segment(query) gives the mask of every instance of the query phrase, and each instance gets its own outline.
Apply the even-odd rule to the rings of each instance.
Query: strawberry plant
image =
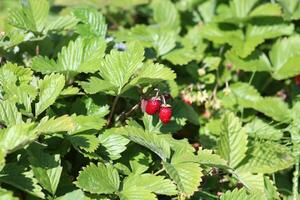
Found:
[[[0,6],[0,200],[94,200],[98,199],[129,200],[201,200],[232,200],[251,199],[260,200],[299,199],[300,127],[300,31],[298,27],[300,16],[300,2],[295,0],[122,0],[1,0]]]

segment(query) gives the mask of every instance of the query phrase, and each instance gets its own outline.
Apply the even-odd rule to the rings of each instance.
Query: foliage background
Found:
[[[300,37],[299,32],[300,4],[298,0],[151,0],[49,0],[1,0],[0,5],[0,53],[1,57],[0,82],[0,199],[55,199],[59,200],[116,199],[126,200],[153,199],[220,199],[224,200],[255,199],[299,199],[299,123],[300,119],[299,82],[295,77],[300,74]],[[149,116],[140,110],[140,100],[149,98],[155,94],[155,87],[163,93],[169,93],[173,98],[167,101],[173,108],[172,121],[167,125],[162,125],[156,116]]]

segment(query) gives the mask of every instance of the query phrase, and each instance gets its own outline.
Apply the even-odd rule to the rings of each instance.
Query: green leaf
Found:
[[[218,155],[212,153],[212,150],[202,149],[200,149],[197,153],[198,162],[202,165],[209,166],[213,167],[214,166],[222,168],[227,168],[227,164],[226,160],[225,160]]]
[[[29,143],[34,140],[38,137],[38,135],[36,131],[35,126],[33,123],[29,124],[28,123],[26,124],[19,124],[12,126],[9,128],[1,130],[0,132],[2,132],[0,135],[0,146],[2,150],[8,152],[8,153],[13,152],[21,148],[22,148]]]
[[[44,32],[46,33],[50,31],[59,31],[73,29],[71,28],[75,27],[78,22],[78,20],[73,16],[68,15],[64,16],[59,16],[52,19],[48,21],[48,23],[45,28]]]
[[[50,75],[46,75],[43,80],[39,80],[38,84],[39,88],[39,94],[38,92],[39,100],[35,105],[35,115],[38,116],[50,106],[54,103],[57,98],[62,90],[65,84],[65,79],[63,75],[56,74],[52,74]]]
[[[137,70],[142,67],[142,62],[144,59],[144,50],[142,46],[138,43],[130,43],[124,52],[115,49],[111,51],[109,55],[107,55],[102,63],[100,70],[100,74],[104,81],[108,82],[114,86],[114,90],[116,94],[120,94],[123,87],[129,82],[131,78]]]
[[[278,191],[277,190],[276,186],[274,185],[273,181],[271,181],[269,177],[265,176],[264,178],[265,194],[266,198],[272,200],[270,199],[278,200],[280,199],[280,195]]]
[[[125,126],[127,127],[123,127],[119,130],[121,134],[122,134],[130,140],[147,148],[155,153],[164,161],[168,159],[170,157],[171,153],[170,146],[168,142],[164,137],[147,131],[145,132],[143,129],[131,126]]]
[[[300,69],[297,67],[300,60],[300,37],[299,35],[295,35],[288,38],[279,39],[274,45],[273,45],[269,54],[273,67],[273,72],[274,70],[273,76],[275,79],[280,80],[292,77],[297,75],[300,74]]]
[[[158,56],[160,56],[164,55],[173,49],[176,45],[176,39],[177,33],[173,31],[160,30],[156,30],[158,31],[157,33],[152,35],[152,45],[156,51]]]
[[[223,44],[227,43],[232,46],[232,50],[234,53],[242,58],[248,57],[255,49],[258,45],[262,43],[267,39],[274,38],[283,35],[289,35],[293,33],[294,28],[293,24],[288,25],[288,24],[279,23],[275,21],[273,24],[261,24],[251,25],[247,26],[245,35],[240,29],[228,29],[230,30],[223,29],[217,24],[208,24],[203,27],[203,31],[201,33],[202,36],[212,41],[217,44]]]
[[[116,130],[112,129],[106,129],[104,133],[99,135],[98,138],[100,140],[101,146],[103,146],[108,154],[109,158],[112,160],[116,160],[120,158],[121,157],[121,153],[126,150],[126,146],[129,142],[130,141],[123,136],[118,133],[117,128]]]
[[[269,16],[281,16],[281,8],[279,4],[273,3],[266,3],[257,7],[250,13],[250,17],[254,17]]]
[[[2,188],[0,188],[0,199],[7,200],[18,200],[18,198],[13,196],[13,192]]]
[[[93,152],[99,147],[100,143],[99,139],[94,135],[90,134],[78,133],[80,134],[75,134],[68,136],[66,136],[73,145],[78,148],[90,153]]]
[[[33,59],[32,64],[32,69],[39,72],[44,73],[59,72],[63,72],[73,76],[81,72],[85,73],[94,72],[99,70],[100,64],[104,55],[104,52],[106,48],[106,44],[103,38],[84,38],[79,37],[74,41],[69,42],[68,46],[64,46],[61,51],[58,55],[57,63],[53,60],[46,57],[41,57],[39,56]]]
[[[199,117],[198,113],[197,113],[193,107],[188,105],[182,101],[178,101],[180,100],[176,101],[175,100],[173,107],[173,116],[176,118],[181,119],[185,118],[186,119],[190,122],[195,125],[198,125],[199,123],[198,119]]]
[[[243,189],[237,189],[237,188],[232,191],[228,191],[221,196],[220,199],[221,200],[242,200],[240,199],[247,200],[264,200],[264,199],[261,193],[255,193],[247,194],[246,189],[242,188]]]
[[[157,200],[156,195],[154,194],[150,191],[142,187],[137,186],[133,186],[131,187],[121,191],[119,195],[120,199],[121,200],[146,200],[144,199],[151,200]]]
[[[48,15],[50,6],[48,1],[46,0],[22,0],[21,4],[23,8],[19,9],[15,9],[10,12],[10,15],[8,20],[10,24],[19,28],[36,32],[41,32],[44,28]]]
[[[187,64],[193,60],[201,59],[204,56],[199,55],[198,52],[194,51],[192,48],[184,47],[183,48],[175,49],[174,49],[168,53],[164,55],[163,56],[162,58],[167,60],[173,64],[176,65],[180,65],[182,66]]]
[[[75,129],[69,133],[73,134],[81,132],[88,130],[99,130],[104,126],[106,122],[102,117],[103,116],[93,115],[87,116],[81,115],[75,116],[77,115],[72,115],[71,117],[73,121],[75,124]]]
[[[237,82],[231,85],[230,84],[230,89],[234,98],[235,99],[237,104],[242,106],[248,108],[254,107],[255,103],[259,102],[263,99],[260,94],[253,86],[248,84],[249,83]]]
[[[80,200],[88,200],[84,194],[84,192],[82,190],[78,189],[79,190],[75,190],[67,193],[62,196],[61,196],[57,198],[54,199],[56,200],[75,200],[73,199]]]
[[[264,183],[263,174],[257,173],[259,174],[253,174],[249,172],[236,170],[233,174],[248,190],[254,193],[256,192],[260,192],[263,193],[264,191]]]
[[[15,103],[7,100],[5,101],[0,101],[0,122],[4,123],[7,127],[9,127],[17,124],[22,123],[22,117],[21,113],[17,110]]]
[[[171,196],[177,194],[176,187],[169,179],[165,179],[165,177],[161,176],[156,176],[152,174],[131,174],[131,175],[127,177],[124,181],[124,187],[123,185],[125,191],[130,188],[133,187],[141,187],[154,193],[157,194],[167,195]]]
[[[27,150],[27,151],[29,155],[29,161],[34,174],[39,183],[43,186],[43,188],[50,192],[53,195],[55,195],[61,175],[62,171],[60,155],[59,154],[51,155],[43,151],[42,147],[35,144],[32,144]]]
[[[22,66],[18,66],[17,64],[13,64],[13,63],[8,62],[0,68],[0,85],[5,86],[5,84],[11,83],[15,83],[18,80],[20,84],[27,83],[31,81],[33,77],[33,72],[30,68],[26,68]]]
[[[268,58],[263,52],[255,51],[247,57],[245,58],[241,58],[232,51],[228,51],[226,54],[226,57],[231,64],[233,65],[234,69],[238,69],[240,70],[253,72],[264,71],[271,71],[272,69],[271,65],[268,59]]]
[[[176,75],[173,70],[170,69],[161,64],[156,63],[156,64],[149,62],[143,65],[137,73],[137,75],[134,79],[130,81],[130,85],[145,84],[154,83],[159,82],[165,80],[174,80],[176,77]]]
[[[97,38],[83,39],[80,37],[73,41],[70,42],[67,47],[63,47],[61,52],[58,56],[58,60],[57,63],[59,67],[60,71],[62,71],[74,73],[85,72],[85,73],[92,72],[99,70],[100,63],[104,54],[106,46],[105,41],[101,38]]]
[[[250,12],[254,6],[259,0],[234,0],[230,2],[230,6],[231,10],[232,11],[234,16],[241,19],[247,17]]]
[[[177,162],[171,163],[165,162],[163,163],[167,173],[168,173],[172,180],[176,183],[178,190],[186,196],[189,197],[196,191],[198,190],[198,186],[200,185],[202,174],[201,169],[198,163],[188,162]],[[184,157],[184,154],[179,155]]]
[[[258,118],[255,118],[255,119],[245,125],[244,127],[249,136],[251,137],[269,140],[280,140],[283,136],[282,130],[276,129],[274,127]]]
[[[294,159],[292,155],[292,153],[289,148],[280,144],[273,142],[267,141],[269,142],[256,142],[252,145],[250,155],[247,156],[247,157],[239,168],[239,171],[257,173],[273,173],[280,170],[285,169],[293,165],[294,163]]]
[[[290,109],[289,109],[287,104],[279,98],[275,97],[266,97],[258,101],[254,104],[254,108],[260,112],[261,112],[275,120],[278,121],[286,123],[288,123],[290,119],[291,121],[292,115]]]
[[[82,171],[79,172],[79,177],[78,175],[77,180],[75,183],[77,186],[85,191],[92,193],[99,194],[111,194],[118,191],[120,183],[118,171],[115,169],[110,165],[105,165],[99,162],[97,166],[96,165],[92,163],[86,167],[84,167]]]
[[[178,30],[180,26],[179,15],[175,6],[172,2],[168,0],[162,1],[158,0],[154,0],[151,5],[151,6],[153,10],[153,15],[155,22],[159,24],[163,29],[168,29],[172,30],[173,29]],[[167,10],[168,12],[165,11]]]
[[[78,24],[76,28],[77,32],[83,36],[88,36],[89,38],[92,34],[93,35],[97,37],[101,37],[104,38],[106,34],[107,28],[107,24],[106,26],[105,20],[102,14],[95,9],[89,8],[78,8],[73,12],[76,17],[83,24]]]
[[[21,190],[40,198],[44,199],[45,197],[44,193],[42,193],[42,188],[36,183],[38,183],[37,179],[34,178],[34,175],[32,171],[29,171],[25,169],[22,165],[15,163],[9,163],[11,164],[6,164],[6,165],[0,173],[0,181],[13,186]]]
[[[232,113],[227,112],[224,116],[223,116],[220,136],[218,144],[218,151],[219,155],[227,161],[228,165],[232,168],[234,168],[245,158],[247,149],[247,145],[248,141],[247,139],[247,135],[245,131],[242,127],[242,123],[240,121],[238,117],[237,117]]]
[[[95,77],[91,77],[88,81],[89,82],[79,82],[79,83],[85,92],[89,94],[95,94],[95,93],[107,91],[115,89],[115,86],[113,85],[108,81]]]
[[[66,115],[60,117],[54,118],[54,117],[49,119],[49,117],[47,116],[41,119],[41,120],[37,127],[38,131],[39,132],[44,133],[48,133],[67,132],[71,132],[74,130],[75,126],[75,125],[71,117],[70,117]]]

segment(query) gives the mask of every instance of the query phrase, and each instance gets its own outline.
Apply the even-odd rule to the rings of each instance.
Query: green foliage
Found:
[[[237,117],[232,113],[226,113],[222,121],[221,129],[221,133],[218,145],[218,151],[220,156],[225,159],[230,167],[234,168],[244,159],[246,151],[247,151],[247,135],[244,129],[242,128],[241,123]]]
[[[97,199],[146,200],[170,199],[189,200],[199,199],[216,200],[259,200],[298,199],[299,195],[300,117],[300,83],[299,74],[300,38],[298,25],[300,17],[300,2],[296,0],[222,0],[113,0],[24,0],[18,1],[2,0],[0,6],[0,200],[36,199],[57,200],[93,200]],[[149,116],[146,111],[147,99],[156,98],[172,110],[170,122],[163,124],[158,113]]]

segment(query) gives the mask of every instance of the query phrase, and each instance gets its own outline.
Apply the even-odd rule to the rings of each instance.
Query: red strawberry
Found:
[[[148,100],[146,107],[146,110],[147,114],[152,115],[156,114],[159,110],[161,105],[161,101],[160,100],[156,98],[151,98],[153,99]]]
[[[300,84],[300,75],[298,75],[293,79],[295,79],[295,83],[298,87]]]
[[[170,120],[172,116],[172,110],[171,106],[167,105],[166,106],[165,104],[161,106],[159,113],[159,117],[163,124],[167,124]]]

